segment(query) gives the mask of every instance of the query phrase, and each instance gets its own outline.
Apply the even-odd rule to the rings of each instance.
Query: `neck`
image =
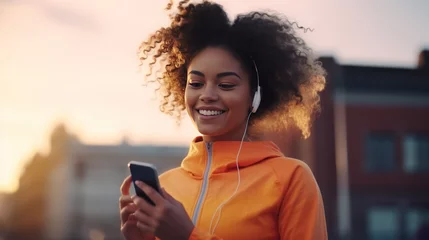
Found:
[[[234,137],[228,136],[230,137],[218,136],[213,136],[203,135],[203,141],[206,142],[210,142],[227,141],[242,141],[242,136]],[[252,140],[246,135],[243,140],[245,142],[249,142]]]
[[[241,127],[236,131],[225,134],[213,136],[214,135],[203,135],[203,141],[206,142],[226,141],[251,141],[248,134],[249,130],[247,128],[247,132],[245,125]],[[243,134],[245,134],[245,135],[243,139]]]

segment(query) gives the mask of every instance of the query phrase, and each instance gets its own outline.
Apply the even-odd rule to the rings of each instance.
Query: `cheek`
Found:
[[[186,89],[184,95],[185,106],[188,111],[195,105],[196,101],[195,99],[196,97],[194,93],[192,93],[192,90]]]
[[[230,102],[230,106],[229,106],[235,113],[236,114],[247,114],[251,106],[251,102],[250,98],[238,97],[234,96],[234,98],[231,98],[229,102]],[[236,95],[239,96],[241,95]]]

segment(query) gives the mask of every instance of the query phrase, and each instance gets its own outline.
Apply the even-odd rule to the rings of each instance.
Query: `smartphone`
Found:
[[[137,197],[138,196],[145,199],[148,202],[153,205],[155,205],[155,203],[135,184],[136,181],[141,181],[145,183],[154,189],[159,193],[162,195],[161,191],[160,190],[160,186],[158,177],[158,173],[156,168],[153,164],[142,162],[132,161],[128,163],[128,165],[132,179],[132,180]]]

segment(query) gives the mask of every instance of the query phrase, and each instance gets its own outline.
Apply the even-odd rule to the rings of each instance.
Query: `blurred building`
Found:
[[[9,223],[8,218],[9,220],[10,212],[11,198],[11,194],[7,193],[0,193],[0,240],[4,239],[6,237]]]
[[[27,240],[36,239],[50,240],[105,239],[122,239],[120,233],[119,208],[118,201],[120,194],[120,186],[123,180],[129,174],[127,163],[133,160],[153,163],[161,174],[168,169],[178,166],[187,152],[187,147],[136,145],[130,145],[126,142],[116,145],[89,145],[81,143],[77,138],[68,133],[63,126],[59,126],[53,132],[51,142],[51,153],[46,156],[37,155],[31,160],[22,174],[19,188],[13,197],[14,204],[12,208],[10,220],[13,224],[10,225],[8,239],[18,240],[23,239]]]
[[[7,223],[7,239],[15,239],[19,240],[30,239],[42,239],[44,220],[47,207],[45,202],[47,191],[47,180],[49,172],[56,163],[56,161],[49,162],[49,160],[44,156],[36,154],[27,165],[19,181],[20,185],[18,190],[12,194],[10,204],[10,214]]]
[[[413,238],[419,228],[425,221],[429,220],[429,50],[420,52],[417,68],[404,68],[340,65],[331,57],[320,58],[328,72],[326,91],[322,95],[322,112],[313,128],[313,135],[307,140],[294,140],[294,135],[290,134],[288,141],[284,141],[282,147],[287,154],[302,159],[308,163],[313,170],[321,188],[325,203],[330,239],[408,240]]]

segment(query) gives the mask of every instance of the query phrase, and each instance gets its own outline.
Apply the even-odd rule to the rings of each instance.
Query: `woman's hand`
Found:
[[[121,227],[121,231],[124,236],[126,240],[139,240],[154,239],[153,233],[141,231],[137,226],[137,220],[133,214],[138,210],[138,208],[133,201],[129,195],[129,190],[132,182],[131,175],[124,180],[124,181],[121,187],[121,196],[119,200],[120,212]]]
[[[137,220],[137,227],[143,232],[149,232],[154,234],[159,238],[163,240],[175,239],[180,240],[180,239],[187,240],[191,234],[194,228],[194,226],[192,222],[181,203],[176,200],[163,189],[162,190],[162,196],[152,188],[144,183],[137,180],[136,185],[147,194],[146,195],[155,203],[155,207],[143,199],[137,196],[133,196],[132,199],[139,210],[133,214]]]

